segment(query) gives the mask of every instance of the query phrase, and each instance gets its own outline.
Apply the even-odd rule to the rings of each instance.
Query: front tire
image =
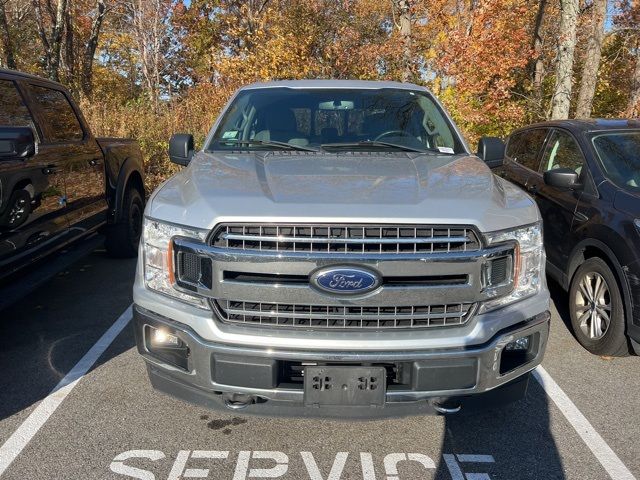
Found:
[[[107,228],[105,246],[108,254],[113,257],[118,258],[132,258],[137,256],[139,243],[142,231],[142,224],[144,208],[143,200],[139,191],[134,188],[129,188],[125,193],[121,215],[121,220]]]
[[[26,222],[32,210],[31,205],[31,196],[26,189],[18,189],[12,193],[7,202],[7,206],[6,210],[2,216],[0,216],[0,228],[9,230],[17,228]]]
[[[572,280],[569,292],[569,306],[571,321],[575,336],[584,348],[594,354],[612,356],[624,356],[629,354],[628,343],[625,333],[625,318],[623,302],[620,289],[615,275],[607,263],[602,258],[594,257],[585,261],[577,270]]]

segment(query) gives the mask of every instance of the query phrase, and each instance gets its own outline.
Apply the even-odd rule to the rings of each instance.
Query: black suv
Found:
[[[107,252],[118,257],[131,257],[136,255],[140,236],[145,196],[142,157],[138,144],[134,140],[94,137],[80,110],[65,88],[60,84],[15,71],[0,69],[0,286],[10,283],[9,276],[51,253],[59,250],[74,241],[98,231],[105,233]]]
[[[525,189],[536,199],[544,221],[544,238],[547,256],[547,272],[569,292],[569,310],[575,335],[582,345],[593,353],[603,355],[623,355],[629,352],[629,338],[636,353],[640,354],[640,122],[636,120],[599,120],[595,119],[548,122],[532,125],[514,132],[508,138],[504,162],[494,166],[498,174]]]

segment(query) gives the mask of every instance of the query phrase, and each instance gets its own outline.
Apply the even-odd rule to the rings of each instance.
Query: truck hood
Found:
[[[493,175],[486,165],[476,157],[467,155],[420,154],[397,152],[328,153],[302,152],[214,153],[198,152],[188,167],[164,183],[151,197],[146,216],[200,228],[211,228],[218,222],[250,221],[277,222],[423,223],[474,224],[482,231],[500,230],[537,221],[540,217],[535,203],[517,187]]]

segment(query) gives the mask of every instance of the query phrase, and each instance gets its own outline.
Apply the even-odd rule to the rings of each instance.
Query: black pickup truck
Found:
[[[99,231],[107,237],[105,242],[108,253],[117,257],[131,257],[136,255],[141,230],[144,202],[144,182],[141,152],[136,142],[128,139],[95,138],[68,91],[60,84],[22,73],[0,69],[0,281],[29,265],[81,238]]]

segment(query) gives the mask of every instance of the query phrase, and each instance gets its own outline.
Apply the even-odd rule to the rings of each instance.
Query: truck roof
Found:
[[[25,79],[37,80],[41,82],[45,82],[58,87],[65,89],[68,87],[58,82],[42,77],[22,72],[15,70],[0,68],[0,76],[6,75],[20,78]]]
[[[380,81],[322,79],[324,80],[284,80],[252,83],[241,88],[240,90],[256,89],[263,88],[274,88],[278,87],[282,88],[313,89],[378,89],[389,88],[409,90],[427,90],[425,87],[410,83],[397,82],[393,81]]]

